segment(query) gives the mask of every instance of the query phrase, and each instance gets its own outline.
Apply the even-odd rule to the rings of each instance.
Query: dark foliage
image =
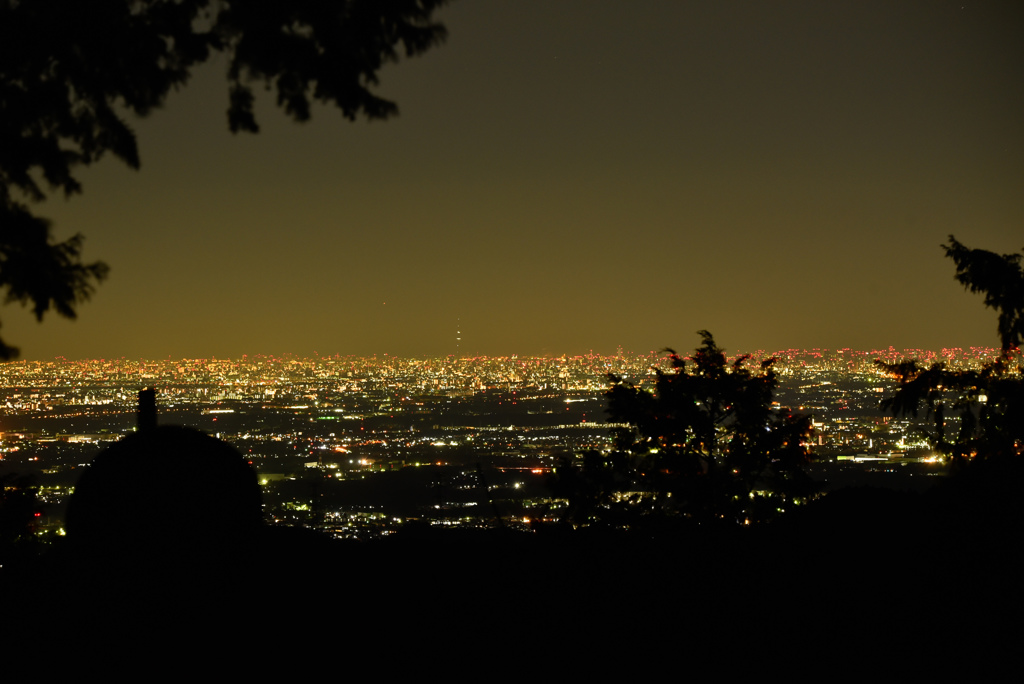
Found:
[[[81,261],[82,236],[78,234],[62,242],[55,242],[50,234],[50,222],[32,215],[22,204],[12,202],[4,206],[0,204],[0,287],[7,290],[5,303],[18,303],[30,306],[38,321],[52,308],[63,317],[75,318],[75,305],[88,299],[94,290],[94,283],[101,281],[107,274],[107,266],[100,262],[86,264]],[[18,356],[18,349],[0,341],[0,361]]]
[[[949,235],[949,244],[942,246],[947,256],[954,260],[957,268],[956,279],[968,290],[974,293],[984,293],[986,306],[996,309],[998,313],[998,331],[1004,355],[1018,349],[1024,336],[1024,272],[1021,265],[1022,254],[999,255],[986,250],[968,248]]]
[[[312,100],[337,107],[346,118],[384,119],[397,113],[397,105],[372,93],[380,67],[403,56],[416,56],[445,39],[445,29],[431,15],[445,0],[181,0],[94,0],[86,3],[57,0],[0,0],[0,286],[8,291],[7,300],[31,305],[38,318],[52,307],[62,316],[74,317],[76,305],[85,300],[108,270],[103,263],[82,263],[80,235],[59,243],[53,240],[48,222],[33,215],[25,203],[42,201],[48,189],[69,195],[82,191],[74,171],[110,153],[134,169],[141,163],[135,137],[121,112],[144,116],[162,103],[169,91],[187,84],[192,68],[220,52],[228,61],[227,117],[230,130],[257,132],[251,85],[260,83],[276,92],[277,103],[298,122],[309,119]],[[17,349],[0,343],[0,359],[16,356]]]
[[[970,291],[984,293],[986,305],[997,310],[1002,351],[1000,358],[977,371],[953,371],[940,361],[925,369],[915,359],[893,364],[876,361],[877,365],[899,381],[895,395],[882,401],[881,408],[895,416],[918,416],[921,409],[934,425],[928,437],[935,449],[960,464],[975,458],[983,460],[1020,454],[1024,446],[1024,376],[1019,347],[1024,331],[1024,273],[1021,268],[1021,254],[1000,255],[984,250],[967,248],[950,236],[948,245],[943,245],[946,255],[957,264],[956,278]]]
[[[599,520],[617,525],[654,524],[655,519],[685,519],[701,522],[722,521],[748,523],[770,520],[787,507],[813,494],[814,486],[801,467],[810,457],[805,443],[811,432],[811,417],[771,408],[773,392],[778,383],[771,358],[754,371],[746,366],[750,356],[742,356],[729,363],[709,332],[700,331],[703,343],[689,360],[668,349],[674,373],[658,371],[653,393],[611,374],[608,412],[610,421],[629,425],[615,429],[615,449],[608,455],[587,453],[579,464],[565,459],[554,481],[555,494],[569,499],[568,517],[576,524]]]

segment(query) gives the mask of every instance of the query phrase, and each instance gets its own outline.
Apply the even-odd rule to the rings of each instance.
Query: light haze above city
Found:
[[[695,347],[704,328],[729,352],[811,347],[868,349],[997,346],[996,315],[957,283],[940,247],[950,233],[967,246],[1010,254],[1024,245],[1024,4],[1013,2],[700,2],[552,0],[460,0],[437,14],[450,33],[445,45],[383,69],[378,93],[397,102],[401,114],[385,122],[346,121],[338,111],[318,106],[307,124],[292,123],[267,92],[257,106],[258,135],[228,133],[225,63],[214,59],[147,119],[133,119],[142,163],[137,173],[110,157],[80,173],[84,194],[33,207],[54,221],[57,238],[84,233],[86,260],[104,259],[112,272],[72,323],[50,315],[39,325],[27,310],[5,308],[3,337],[21,348],[23,359],[240,357],[245,354],[436,356],[452,354],[551,355]]]

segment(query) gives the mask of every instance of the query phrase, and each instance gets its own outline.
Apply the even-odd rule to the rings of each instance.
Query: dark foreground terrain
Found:
[[[865,669],[919,674],[969,666],[983,681],[1005,664],[1020,638],[1020,515],[1007,471],[981,477],[954,479],[925,495],[866,488],[843,489],[772,525],[757,529],[712,529],[670,525],[644,530],[538,528],[533,533],[446,531],[411,526],[391,538],[370,542],[334,541],[302,529],[261,527],[248,534],[224,538],[119,540],[91,546],[69,540],[39,559],[4,571],[4,644],[8,660],[43,663],[46,668],[99,669],[148,677],[168,667],[214,668],[242,673],[361,669],[369,676],[494,676],[510,667],[530,669],[546,679],[600,674],[620,665],[647,675],[788,673],[799,678]]]

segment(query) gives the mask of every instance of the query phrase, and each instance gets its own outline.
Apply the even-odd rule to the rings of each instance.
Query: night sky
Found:
[[[258,354],[334,355],[567,354],[695,347],[698,329],[709,329],[728,351],[789,348],[998,346],[995,314],[953,280],[954,267],[939,248],[950,233],[969,246],[1007,253],[1024,249],[1024,4],[1018,1],[708,2],[649,0],[458,0],[437,15],[450,31],[445,46],[383,69],[378,93],[397,101],[401,115],[385,122],[348,122],[336,111],[320,106],[306,125],[292,122],[266,93],[257,111],[261,134],[234,136],[227,131],[225,61],[212,61],[147,119],[133,119],[143,165],[137,173],[110,157],[80,173],[85,192],[66,201],[57,194],[35,211],[54,220],[56,235],[86,234],[86,258],[109,262],[112,274],[72,323],[50,316],[38,325],[27,311],[9,305],[0,314],[3,337],[28,359],[233,357]]]

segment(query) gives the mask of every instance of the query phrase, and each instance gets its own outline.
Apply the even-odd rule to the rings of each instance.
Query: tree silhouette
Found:
[[[949,245],[942,245],[947,256],[955,261],[957,269],[956,278],[968,291],[985,294],[985,305],[998,310],[998,331],[1004,357],[1019,348],[1024,335],[1024,272],[1021,265],[1022,254],[999,255],[986,250],[968,248],[949,235]]]
[[[1022,254],[999,255],[985,250],[967,248],[950,235],[948,245],[942,245],[946,255],[957,263],[956,279],[972,292],[984,293],[986,305],[997,310],[1001,352],[1000,357],[977,371],[952,371],[942,361],[925,368],[914,359],[893,364],[876,361],[877,365],[899,381],[895,394],[881,402],[881,408],[895,416],[918,416],[921,408],[934,425],[928,437],[935,449],[960,464],[978,458],[982,460],[1020,454],[1024,447],[1024,375],[1019,346],[1024,335],[1024,272],[1021,267]],[[955,430],[946,423],[956,420]]]
[[[813,484],[801,468],[810,455],[805,443],[811,432],[810,417],[772,409],[772,399],[778,380],[772,367],[776,359],[764,360],[756,370],[748,369],[749,354],[729,362],[708,331],[699,331],[703,344],[687,359],[668,349],[673,372],[656,371],[656,384],[653,393],[610,374],[608,416],[612,422],[629,424],[614,430],[614,451],[606,457],[590,453],[577,468],[565,462],[556,479],[555,490],[577,487],[569,496],[571,514],[582,511],[607,521],[617,517],[624,525],[644,524],[646,518],[681,518],[704,522],[724,520],[750,523],[771,519],[786,506],[813,493]]]
[[[57,0],[0,0],[0,288],[7,290],[6,301],[30,305],[38,320],[50,309],[70,318],[108,272],[105,264],[81,262],[81,234],[57,243],[50,234],[50,222],[33,214],[25,203],[43,201],[48,190],[71,195],[82,191],[74,171],[110,153],[134,169],[141,163],[135,137],[119,110],[143,116],[162,103],[169,91],[186,84],[194,67],[219,52],[228,60],[227,114],[230,131],[258,132],[251,86],[257,82],[275,90],[277,103],[297,121],[309,120],[311,99],[337,107],[346,118],[384,119],[398,113],[396,104],[373,94],[378,71],[385,63],[422,53],[445,39],[445,30],[431,15],[446,0],[263,0],[257,3],[234,0],[96,0],[86,3]],[[13,358],[19,350],[0,341],[0,359]]]

